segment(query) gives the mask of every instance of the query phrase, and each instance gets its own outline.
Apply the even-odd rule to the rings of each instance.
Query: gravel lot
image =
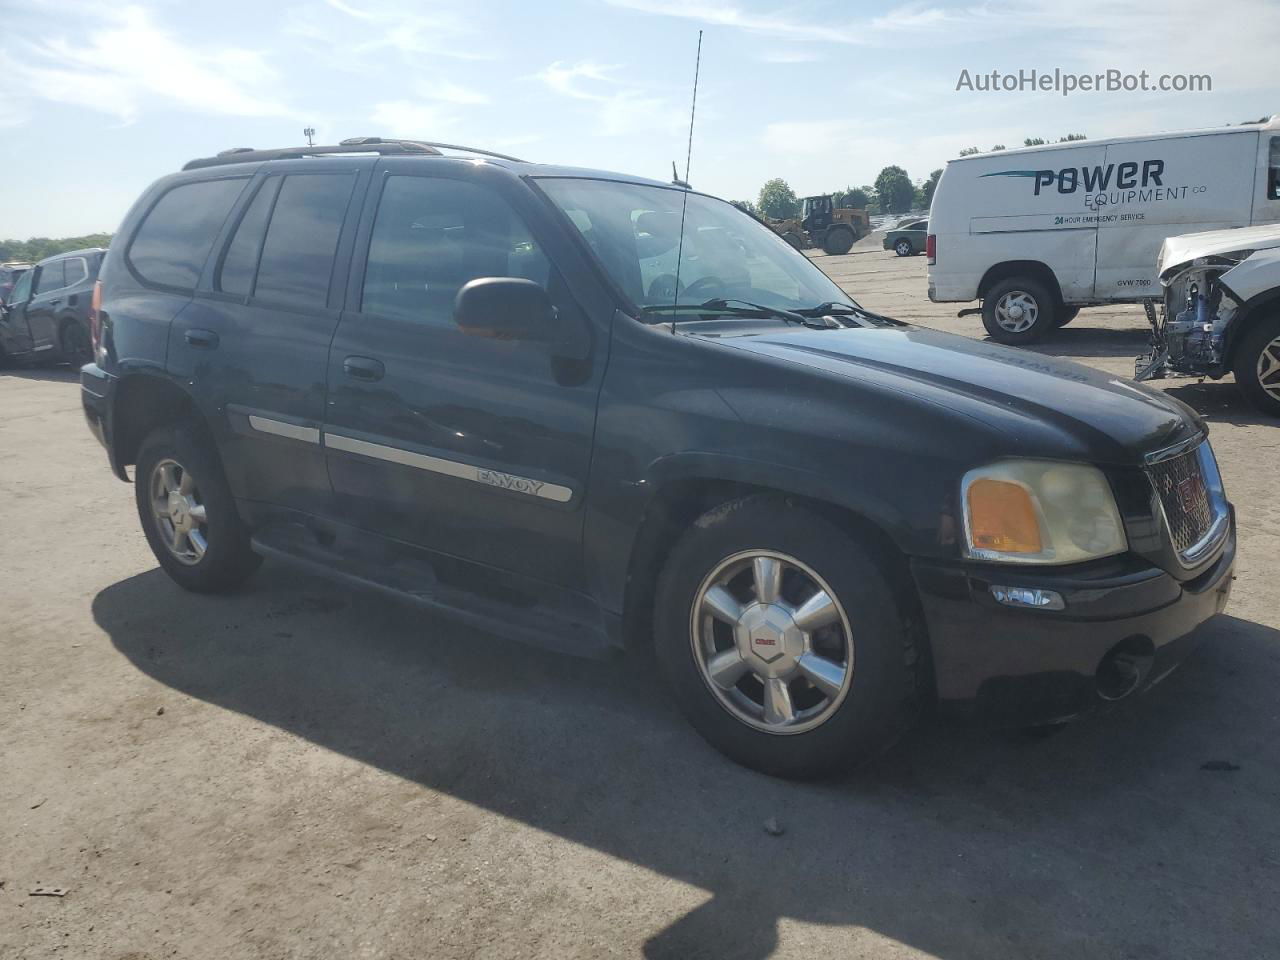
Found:
[[[1227,384],[1165,384],[1206,416],[1241,524],[1239,577],[1229,612],[1204,626],[1204,642],[1184,667],[1148,695],[1040,742],[1020,735],[927,727],[853,782],[817,786],[776,782],[735,767],[704,745],[668,703],[642,662],[585,663],[529,649],[268,563],[242,593],[222,599],[185,595],[158,570],[137,527],[130,487],[115,481],[81,419],[77,381],[67,369],[0,372],[0,956],[97,958],[668,957],[1203,958],[1275,957],[1280,939],[1280,590],[1279,425],[1262,421]],[[983,335],[979,320],[925,300],[925,260],[884,253],[874,235],[845,256],[814,259],[868,308],[971,336]],[[1042,349],[1127,376],[1144,341],[1140,309],[1089,309]],[[67,888],[64,897],[30,896],[36,886]],[[786,831],[775,838],[761,828],[773,816]]]

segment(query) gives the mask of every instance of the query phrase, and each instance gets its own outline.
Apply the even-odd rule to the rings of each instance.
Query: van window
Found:
[[[215,283],[216,290],[247,297],[252,291],[252,284],[268,216],[280,182],[280,178],[271,178],[264,182],[242,217],[230,241],[221,263]]]
[[[64,278],[64,261],[59,260],[44,265],[39,268],[35,283],[34,295],[39,295],[65,287]]]
[[[285,177],[272,213],[259,264],[254,296],[300,307],[322,307],[326,304],[337,244],[355,179],[354,174],[298,174]]]
[[[498,195],[486,188],[458,180],[395,176],[386,179],[372,232],[361,303],[364,312],[397,316],[439,325],[451,324],[455,296],[465,283],[480,277],[514,277],[532,280],[547,288],[550,278],[550,263],[533,239],[521,217]]]
[[[1267,198],[1273,200],[1280,200],[1280,137],[1271,137],[1269,148],[1269,169],[1267,185]]]
[[[217,234],[246,182],[245,177],[183,183],[169,190],[148,213],[135,234],[126,255],[126,261],[140,278],[150,283],[189,290],[194,289]]]

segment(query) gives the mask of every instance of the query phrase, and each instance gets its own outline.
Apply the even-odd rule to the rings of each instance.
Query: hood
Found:
[[[1005,434],[1001,444],[1010,455],[1073,459],[1102,463],[1135,464],[1144,456],[1205,431],[1204,425],[1189,408],[1162,393],[1085,366],[1030,352],[917,327],[820,330],[786,329],[773,334],[719,338],[718,342],[744,351],[810,367],[827,374],[855,380],[984,422]]]
[[[1157,274],[1162,277],[1168,271],[1178,269],[1199,258],[1220,256],[1241,251],[1252,251],[1269,248],[1280,247],[1280,224],[1270,224],[1260,226],[1210,231],[1167,238],[1163,243],[1157,262]]]

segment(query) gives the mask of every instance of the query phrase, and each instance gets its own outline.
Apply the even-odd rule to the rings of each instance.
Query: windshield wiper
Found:
[[[718,315],[740,317],[764,316],[817,329],[828,329],[831,325],[797,312],[785,310],[734,298],[714,298],[699,304],[681,304],[651,305],[642,308],[642,312],[648,315],[659,315],[665,312],[693,313],[711,316]],[[666,322],[655,319],[649,322]]]
[[[796,313],[807,317],[816,316],[849,316],[861,318],[875,324],[899,325],[901,321],[868,311],[856,304],[846,303],[839,303],[829,301],[812,307],[795,310]]]

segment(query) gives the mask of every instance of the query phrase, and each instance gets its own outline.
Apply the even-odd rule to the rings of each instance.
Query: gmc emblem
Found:
[[[1204,501],[1206,495],[1203,481],[1200,475],[1196,474],[1185,479],[1177,484],[1177,491],[1182,510],[1189,514],[1196,512]]]

